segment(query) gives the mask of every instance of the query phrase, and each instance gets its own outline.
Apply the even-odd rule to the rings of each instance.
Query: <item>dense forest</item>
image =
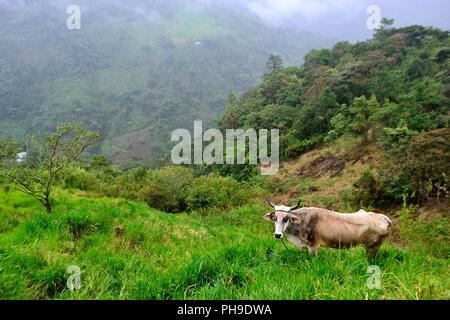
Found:
[[[0,120],[0,135],[23,142],[28,134],[50,134],[57,125],[66,122],[81,122],[87,129],[104,132],[104,141],[97,151],[105,154],[117,164],[125,164],[137,159],[144,161],[162,159],[169,151],[170,134],[174,129],[190,127],[194,120],[200,119],[209,124],[223,113],[227,95],[231,92],[242,92],[260,82],[265,60],[270,53],[281,54],[289,64],[299,64],[304,54],[311,49],[330,45],[331,41],[324,37],[307,32],[300,32],[278,29],[245,12],[239,12],[223,5],[202,5],[201,1],[184,1],[180,0],[156,1],[137,0],[130,4],[125,1],[78,1],[81,11],[81,30],[66,29],[66,8],[72,1],[45,1],[35,0],[13,3],[2,0],[0,4],[2,31],[0,35],[0,94],[2,113]]]
[[[450,32],[419,26],[392,28],[393,20],[384,19],[384,24],[371,40],[354,44],[339,42],[330,49],[314,50],[306,54],[304,66],[269,68],[262,84],[246,93],[240,98],[230,97],[227,113],[219,122],[221,128],[279,128],[282,132],[281,154],[284,160],[293,159],[325,143],[331,144],[344,134],[362,137],[362,144],[376,144],[384,154],[386,160],[375,168],[376,172],[364,172],[359,182],[362,195],[365,205],[401,202],[405,195],[421,200],[448,195],[450,164],[450,131],[449,126],[450,106]]]

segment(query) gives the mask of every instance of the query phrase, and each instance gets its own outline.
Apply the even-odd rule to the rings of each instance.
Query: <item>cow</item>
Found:
[[[282,239],[284,235],[291,242],[297,246],[300,250],[307,249],[311,255],[316,255],[320,247],[326,247],[338,249],[358,246],[363,245],[370,256],[376,256],[382,243],[391,231],[392,222],[386,215],[361,210],[352,214],[337,213],[329,210],[311,207],[300,208],[300,202],[294,207],[290,207],[282,205],[275,205],[268,199],[269,205],[275,210],[263,216],[266,221],[275,221],[275,230],[274,235],[276,239]]]

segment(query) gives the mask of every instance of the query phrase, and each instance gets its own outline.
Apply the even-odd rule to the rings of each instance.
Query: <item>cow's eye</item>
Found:
[[[288,217],[286,216],[283,220],[284,223],[287,223],[288,221]]]

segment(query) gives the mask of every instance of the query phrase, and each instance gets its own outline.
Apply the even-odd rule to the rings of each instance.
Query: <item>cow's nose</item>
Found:
[[[282,234],[280,234],[277,233],[275,234],[274,235],[276,239],[281,239],[282,238]]]

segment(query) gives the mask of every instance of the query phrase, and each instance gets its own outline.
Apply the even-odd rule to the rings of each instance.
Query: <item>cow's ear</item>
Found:
[[[299,224],[301,223],[301,219],[298,217],[294,215],[290,215],[289,217],[290,221],[294,224]]]
[[[273,213],[266,213],[268,214],[264,215],[264,220],[269,221],[271,221],[273,218]]]

